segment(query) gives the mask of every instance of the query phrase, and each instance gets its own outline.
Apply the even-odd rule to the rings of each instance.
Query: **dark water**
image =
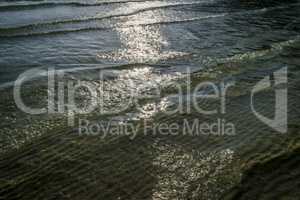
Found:
[[[296,0],[291,1],[243,0],[174,0],[90,1],[76,0],[68,1],[40,0],[30,1],[0,1],[0,109],[0,198],[7,199],[288,199],[299,199],[300,173],[299,141],[300,104],[299,98],[300,86],[300,2]],[[64,74],[63,82],[79,80],[98,88],[103,87],[104,109],[111,110],[124,106],[133,90],[137,95],[140,109],[131,106],[119,113],[104,114],[97,110],[85,115],[75,115],[75,125],[68,126],[69,113],[31,115],[23,112],[16,106],[13,95],[13,85],[18,76],[27,70],[53,68]],[[214,122],[221,117],[235,124],[235,136],[205,135],[195,136],[179,134],[175,136],[145,134],[140,126],[137,135],[133,140],[123,135],[105,137],[95,136],[79,136],[77,132],[77,118],[83,118],[95,122],[109,122],[141,124],[148,119],[153,126],[157,123],[175,123],[183,126],[183,120],[192,122],[196,119],[205,122]],[[251,90],[258,81],[285,67],[288,69],[288,131],[282,134],[263,123],[251,112],[250,101]],[[211,81],[217,84],[223,82],[236,82],[226,97],[226,114],[204,115],[192,109],[188,112],[178,112],[167,115],[162,111],[178,104],[178,95],[173,85],[185,85],[187,75],[191,80],[191,88],[204,81]],[[47,77],[39,73],[34,80],[24,86],[22,96],[27,105],[34,107],[44,107],[48,105],[47,92]],[[255,104],[256,110],[270,117],[274,116],[274,90],[267,90],[256,95]],[[145,98],[144,94],[152,94],[157,86],[163,90],[159,97]],[[203,107],[218,106],[218,102],[197,100]],[[80,91],[78,103],[85,104],[86,93]],[[181,96],[189,102],[188,94],[186,90]],[[58,100],[54,98],[52,103],[56,105]],[[159,109],[150,109],[156,104]]]

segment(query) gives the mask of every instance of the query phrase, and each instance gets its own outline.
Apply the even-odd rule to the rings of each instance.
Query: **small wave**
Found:
[[[9,81],[11,82],[7,82],[0,84],[0,90],[3,89],[9,88],[13,86],[15,82],[13,81]]]
[[[184,3],[164,3],[160,5],[156,5],[143,8],[139,9],[134,9],[130,12],[124,13],[109,14],[105,16],[97,17],[82,17],[73,19],[63,20],[50,21],[41,23],[30,24],[26,25],[12,27],[0,28],[0,33],[3,32],[15,31],[20,30],[32,29],[36,29],[41,27],[45,27],[53,25],[72,24],[76,23],[89,22],[106,19],[108,19],[120,17],[125,17],[137,14],[142,12],[154,10],[159,9],[169,8],[183,6],[199,4],[201,4],[204,2],[198,2],[192,1],[194,2]]]
[[[271,53],[274,53],[282,51],[284,47],[288,47],[293,45],[295,43],[300,41],[300,36],[296,36],[295,38],[285,41],[272,44],[269,49],[264,50],[260,50],[252,52],[248,52],[241,54],[235,55],[231,57],[222,59],[219,60],[220,63],[227,62],[240,62],[246,60],[252,60],[261,57],[265,56]]]
[[[225,14],[212,15],[200,17],[191,18],[185,19],[161,21],[148,23],[134,24],[129,23],[126,25],[121,25],[103,26],[100,25],[92,27],[74,28],[59,30],[52,30],[40,32],[32,32],[26,33],[23,28],[3,29],[0,28],[0,38],[10,38],[17,37],[36,36],[40,35],[61,34],[74,32],[89,31],[102,30],[120,28],[126,28],[134,26],[140,26],[159,25],[170,24],[183,23],[202,20],[207,19],[221,17],[223,17],[227,15],[227,13],[223,13]],[[32,27],[29,31],[33,31],[36,29]],[[104,20],[106,17],[102,18],[97,20]],[[28,29],[30,26],[27,27],[25,29]],[[113,17],[117,17],[119,16],[115,16]]]
[[[36,32],[15,34],[1,34],[0,32],[0,38],[8,38],[25,37],[30,37],[35,36],[48,35],[63,34],[75,32],[87,31],[98,30],[103,30],[108,29],[110,28],[94,27],[86,27],[88,28],[71,29],[58,30],[52,31],[51,30],[49,31]]]
[[[253,14],[287,8],[292,5],[283,6],[279,6],[259,9],[247,11],[239,11],[231,13],[224,13],[213,15],[174,20],[159,21],[155,22],[139,24],[134,24],[130,22],[124,25],[118,25],[114,24],[110,26],[104,26],[98,23],[94,26],[64,29],[60,30],[59,29],[53,30],[50,26],[58,26],[70,24],[73,25],[82,23],[95,22],[103,20],[117,19],[119,18],[131,16],[140,13],[157,9],[169,8],[181,6],[192,5],[197,4],[201,4],[204,2],[191,2],[187,3],[182,3],[168,4],[160,6],[153,6],[145,8],[135,10],[131,12],[125,13],[115,14],[99,17],[87,17],[60,21],[60,20],[41,23],[32,24],[21,26],[4,28],[0,28],[0,37],[8,38],[15,37],[34,36],[39,35],[43,35],[64,33],[85,31],[100,30],[110,29],[115,28],[124,28],[132,26],[144,26],[162,24],[182,23],[187,22],[196,21],[213,18],[224,17],[229,15]],[[42,28],[50,29],[49,31],[39,31],[39,29],[44,29]],[[295,3],[294,6],[300,3]]]
[[[254,66],[250,64],[244,65],[240,64],[256,61],[260,59],[269,58],[273,58],[279,55],[283,52],[285,52],[286,48],[292,48],[298,45],[297,43],[300,42],[300,34],[289,40],[279,42],[271,44],[270,48],[262,50],[250,51],[242,53],[237,54],[229,57],[218,58],[210,57],[206,57],[201,60],[203,68],[197,71],[192,75],[196,78],[203,78],[218,79],[224,75],[231,74],[237,74],[247,69],[249,69]],[[243,90],[236,93],[233,95],[242,95],[250,91],[245,88],[247,84],[246,81],[243,86]],[[197,56],[195,53],[195,56],[199,57],[199,53]]]
[[[40,3],[20,4],[13,4],[1,5],[0,7],[0,11],[10,11],[19,10],[32,9],[45,8],[61,6],[81,7],[86,7],[99,6],[113,4],[130,3],[141,2],[154,1],[152,0],[131,0],[127,1],[125,0],[123,1],[104,1],[100,2],[90,3],[84,2],[86,3],[78,2],[46,2]]]
[[[56,72],[58,74],[62,74],[76,72],[90,70],[109,70],[116,69],[120,70],[129,69],[134,69],[145,65],[143,64],[136,63],[126,64],[109,64],[105,65],[95,64],[91,63],[91,64],[61,64],[58,66],[63,66],[65,67],[66,65],[70,68],[62,69],[56,69],[55,73]],[[7,82],[0,84],[0,90],[3,89],[9,88],[15,85],[15,81],[9,81],[11,82]],[[38,73],[30,78],[39,78],[44,77],[48,75],[47,71],[46,70],[48,69],[44,69],[45,71]],[[151,64],[147,64],[147,66],[153,67],[157,67],[160,65]]]

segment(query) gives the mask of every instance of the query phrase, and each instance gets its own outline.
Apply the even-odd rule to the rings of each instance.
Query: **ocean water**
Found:
[[[1,0],[0,6],[0,199],[204,199],[299,199],[300,171],[299,149],[300,145],[299,129],[300,115],[300,1],[296,0],[156,0],[31,0]],[[217,99],[204,99],[192,93],[202,83],[214,83],[221,88],[223,84],[233,84],[226,92],[224,104]],[[196,122],[217,124],[213,131],[224,131],[229,122],[234,125],[234,134],[184,134],[186,124]],[[54,108],[53,112],[31,114],[24,112],[16,102],[15,89],[17,80],[30,75],[34,76],[21,87],[21,98],[27,106],[34,108]],[[79,88],[75,94],[76,105],[84,107],[99,102],[91,112],[77,113],[71,110],[69,83],[82,83],[94,89],[94,93]],[[287,110],[279,102],[275,92],[280,89],[273,85],[276,72],[284,72],[281,79],[287,78],[286,90]],[[277,131],[286,126],[281,124],[274,128],[258,117],[251,106],[259,113],[271,119],[282,113],[287,113],[286,131]],[[269,88],[257,93],[251,105],[251,91],[260,80],[268,80],[272,83]],[[175,124],[180,127],[175,134],[159,134],[156,129],[159,124]],[[124,135],[124,129],[119,129],[112,134],[105,134],[104,126],[113,123],[118,128],[125,124],[134,125]],[[97,125],[88,127],[98,131],[93,134],[79,133],[82,120]],[[225,105],[225,110],[211,114],[201,113],[194,107],[195,103],[205,111]],[[55,69],[53,91],[49,88],[49,73]],[[208,87],[201,94],[211,93]],[[180,105],[181,110],[173,109]]]

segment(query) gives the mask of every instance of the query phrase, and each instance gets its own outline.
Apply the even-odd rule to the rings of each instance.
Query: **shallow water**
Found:
[[[1,148],[0,171],[0,197],[7,199],[197,199],[268,199],[281,198],[298,199],[300,157],[295,153],[299,147],[299,123],[300,109],[299,105],[300,49],[300,1],[187,0],[143,1],[96,1],[68,0],[20,1],[0,1],[0,111],[0,144]],[[13,94],[14,81],[24,72],[31,69],[57,69],[57,80],[65,84],[60,89],[65,96],[61,100],[68,97],[65,86],[70,81],[80,81],[100,90],[101,95],[95,94],[89,95],[83,90],[77,94],[77,104],[90,105],[94,101],[102,101],[101,106],[85,115],[68,113],[68,105],[61,107],[62,112],[34,115],[24,113],[16,106]],[[279,70],[287,68],[288,110],[287,132],[283,134],[271,128],[256,117],[251,108],[250,96],[255,84]],[[234,135],[155,135],[155,125],[160,123],[177,124],[184,128],[184,123],[196,121],[214,123],[220,119],[233,123],[236,131]],[[207,110],[220,107],[220,102],[194,97],[187,88],[193,90],[203,81],[210,81],[216,84],[236,83],[226,94],[226,112],[211,115],[201,114],[189,106],[195,101]],[[59,98],[48,98],[47,70],[37,75],[22,88],[22,97],[27,105],[39,108],[59,104]],[[78,119],[85,119],[95,123],[109,124],[112,120],[115,124],[130,123],[138,128],[129,132],[136,135],[98,135],[78,135]],[[275,87],[255,95],[255,110],[270,118],[274,117]],[[165,113],[183,102],[183,112]],[[127,103],[133,95],[140,107]],[[144,132],[145,120],[149,123],[148,132]],[[161,92],[158,96],[153,95],[158,87]],[[178,93],[178,85],[183,87],[183,93]],[[75,124],[69,125],[70,115]]]

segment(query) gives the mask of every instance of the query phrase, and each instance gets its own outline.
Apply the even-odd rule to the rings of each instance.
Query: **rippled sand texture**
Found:
[[[291,1],[185,0],[144,1],[140,0],[102,1],[65,0],[15,1],[0,1],[0,195],[0,199],[176,199],[199,199],[203,200],[228,199],[299,199],[300,171],[300,139],[299,134],[300,104],[300,2],[296,0]],[[100,98],[97,94],[89,96],[85,90],[79,90],[77,96],[80,105],[87,105],[100,100],[104,103],[87,115],[71,115],[75,120],[74,126],[68,126],[69,113],[30,115],[23,112],[16,107],[13,96],[13,82],[25,70],[54,68],[64,76],[59,79],[62,83],[79,80],[102,92]],[[251,111],[250,102],[251,91],[257,82],[286,66],[288,70],[288,132],[283,134],[277,132],[259,120]],[[180,104],[178,99],[182,96],[184,107],[195,97],[185,88],[193,89],[203,81],[235,83],[226,93],[226,114],[204,115],[196,111],[165,113]],[[220,117],[236,125],[236,135],[155,135],[154,128],[144,133],[145,119],[153,128],[157,123],[176,124],[183,128],[185,121],[216,122]],[[112,121],[117,124],[129,122],[138,126],[135,139],[125,135],[93,136],[79,135],[77,130],[79,118],[107,124]],[[37,107],[47,106],[49,101],[46,75],[41,73],[22,87],[22,97],[27,105]],[[274,116],[275,96],[273,88],[256,93],[254,99],[256,111],[270,118]],[[203,109],[219,108],[219,101],[195,98]],[[155,88],[160,88],[162,94],[148,99],[147,95],[155,94]],[[127,101],[132,96],[136,97],[139,107]],[[183,93],[179,94],[175,84],[183,87]],[[53,98],[49,103],[56,105],[59,99]],[[187,86],[187,76],[191,81]],[[112,112],[124,108],[121,112]]]

